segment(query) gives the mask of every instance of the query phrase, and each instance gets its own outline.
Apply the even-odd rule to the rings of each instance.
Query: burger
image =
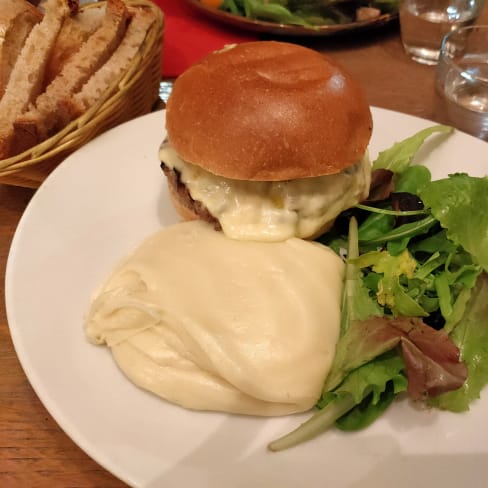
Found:
[[[174,206],[183,220],[202,219],[212,223],[230,238],[243,240],[280,241],[294,236],[306,239],[317,237],[331,226],[340,212],[356,204],[368,195],[371,171],[367,150],[372,131],[372,119],[370,109],[360,85],[333,60],[317,52],[295,44],[270,41],[259,41],[230,46],[215,52],[192,66],[177,78],[167,104],[166,115],[167,136],[160,148],[160,157]]]

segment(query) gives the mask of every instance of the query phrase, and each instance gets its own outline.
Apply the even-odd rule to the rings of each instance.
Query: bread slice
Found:
[[[46,88],[61,72],[63,68],[75,53],[79,50],[82,45],[100,26],[105,14],[105,4],[100,4],[94,7],[81,10],[77,15],[66,18],[58,35],[47,64],[44,82]]]
[[[14,122],[14,139],[11,150],[14,155],[44,140],[65,126],[72,118],[71,112],[64,102],[79,90],[88,79],[104,64],[120,43],[126,31],[129,14],[124,2],[120,0],[108,0],[106,7],[106,13],[101,25],[95,32],[70,59],[63,68],[61,72],[37,98],[34,105]]]
[[[10,148],[13,136],[13,123],[17,117],[21,115],[30,103],[37,97],[41,90],[47,59],[63,22],[70,12],[68,0],[47,0],[45,4],[45,14],[41,22],[34,26],[28,36],[10,75],[4,94],[0,101],[0,160],[11,156]]]
[[[78,93],[68,100],[66,100],[66,106],[71,106],[70,110],[73,118],[77,117],[83,113],[90,107],[100,100],[112,84],[121,78],[124,73],[127,72],[132,61],[143,44],[145,38],[149,29],[154,22],[155,18],[151,11],[140,8],[134,8],[130,10],[132,16],[126,34],[118,47],[109,59],[87,82]]]
[[[16,60],[19,56],[26,39],[32,29],[37,23],[41,21],[43,14],[30,3],[25,0],[0,0],[0,99],[2,98]]]

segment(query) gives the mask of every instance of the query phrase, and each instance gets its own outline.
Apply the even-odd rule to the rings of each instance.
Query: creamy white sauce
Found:
[[[134,383],[170,401],[189,408],[258,415],[280,415],[307,410],[316,403],[333,359],[339,332],[343,263],[330,249],[320,244],[295,238],[280,243],[262,243],[229,239],[201,221],[178,224],[160,231],[149,238],[118,266],[98,292],[84,324],[87,337],[96,344],[108,344],[120,368]]]
[[[309,238],[326,229],[340,212],[355,205],[367,196],[370,183],[371,165],[367,154],[356,164],[338,174],[279,182],[235,180],[214,175],[197,166],[184,161],[180,158],[168,141],[160,147],[160,158],[168,167],[178,171],[192,198],[203,203],[210,213],[220,222],[223,232],[230,238],[243,240],[280,241],[293,237]]]

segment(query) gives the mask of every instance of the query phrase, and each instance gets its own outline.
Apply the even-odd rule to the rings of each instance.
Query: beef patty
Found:
[[[214,226],[215,230],[221,231],[221,226],[219,222],[208,210],[202,202],[193,199],[187,187],[181,180],[181,175],[178,170],[170,168],[163,163],[161,163],[161,167],[168,181],[169,186],[178,194],[179,201],[184,207],[198,215],[201,220],[208,222]]]

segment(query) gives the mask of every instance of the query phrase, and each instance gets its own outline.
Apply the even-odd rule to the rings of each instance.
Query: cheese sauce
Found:
[[[189,408],[259,415],[280,415],[307,410],[316,403],[333,359],[339,332],[343,263],[330,249],[320,244],[295,238],[277,243],[262,243],[229,239],[206,223],[195,221],[170,226],[151,236],[117,267],[95,297],[85,323],[87,338],[97,344],[108,344],[120,368],[136,384],[170,401]]]
[[[371,165],[367,154],[356,164],[337,174],[279,182],[235,180],[213,175],[197,166],[184,161],[180,158],[169,142],[164,142],[160,149],[160,159],[170,168],[178,171],[192,198],[203,203],[210,213],[220,222],[223,232],[230,238],[243,240],[280,241],[293,237],[305,238],[313,236],[327,228],[341,211],[351,207],[367,196],[370,184]]]

